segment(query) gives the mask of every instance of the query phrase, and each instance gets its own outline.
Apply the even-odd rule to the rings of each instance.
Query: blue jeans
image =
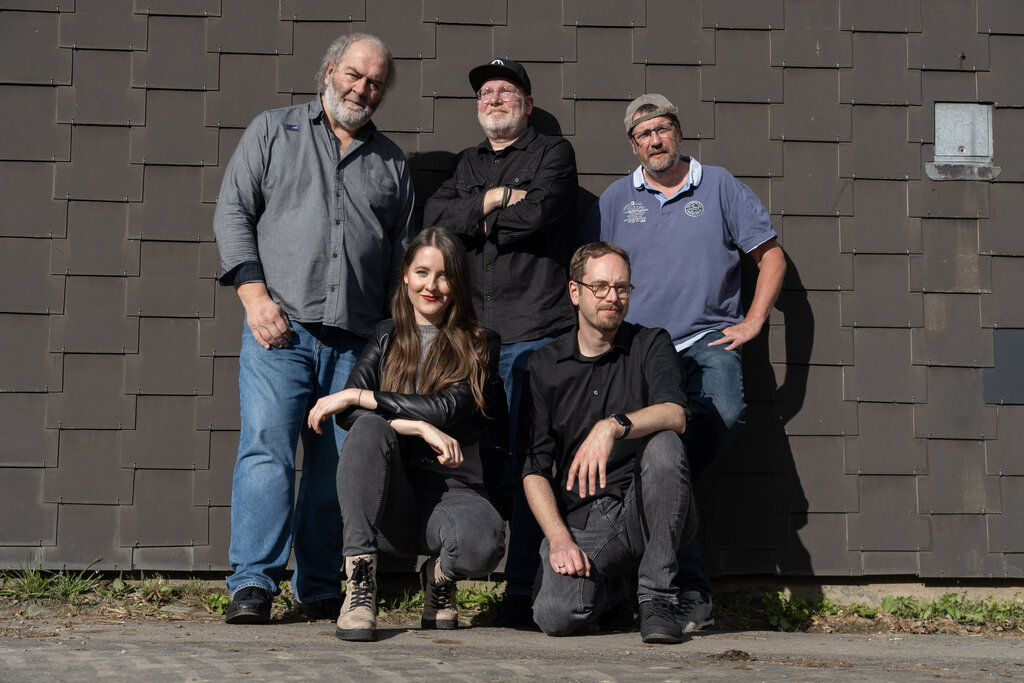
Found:
[[[638,602],[656,599],[676,604],[678,595],[673,581],[677,572],[675,550],[696,533],[697,519],[691,491],[689,466],[681,441],[672,431],[662,431],[649,436],[638,453],[632,481],[622,501],[612,496],[599,497],[591,507],[584,529],[568,528],[575,542],[591,561],[590,577],[569,576],[557,573],[550,565],[548,540],[543,540],[538,557],[542,569],[533,605],[534,622],[548,635],[569,635],[598,618],[624,598],[630,572],[636,569],[638,577]]]
[[[538,559],[537,550],[543,538],[543,534],[533,515],[525,498],[521,481],[521,465],[516,457],[519,432],[518,420],[522,394],[527,376],[526,366],[530,356],[537,350],[551,341],[554,337],[546,337],[541,339],[502,345],[499,363],[499,370],[506,388],[509,404],[510,441],[514,473],[512,514],[509,522],[510,530],[509,545],[504,572],[506,583],[506,594],[531,596],[538,569]]]
[[[337,476],[337,486],[344,523],[344,556],[349,557],[382,551],[399,556],[438,555],[443,573],[455,579],[488,574],[498,565],[504,553],[504,522],[482,492],[455,479],[409,467],[404,463],[401,441],[385,418],[375,414],[362,416],[354,423],[341,452]],[[475,443],[463,447],[476,448]]]
[[[677,354],[687,377],[686,393],[691,402],[694,414],[688,422],[683,438],[691,465],[694,479],[721,453],[730,445],[744,422],[746,406],[744,399],[741,355],[739,350],[726,351],[725,345],[709,346],[710,342],[723,338],[723,334],[716,330]],[[679,568],[675,584],[681,592],[698,591],[705,596],[710,596],[710,582],[701,557],[698,541],[694,539],[677,553]]]
[[[283,580],[294,538],[296,564],[292,584],[297,600],[305,603],[338,596],[341,561],[341,521],[335,482],[338,454],[346,433],[332,420],[324,424],[324,435],[318,436],[304,425],[309,408],[318,398],[342,389],[366,341],[340,329],[291,321],[292,337],[288,348],[264,350],[254,339],[248,327],[243,325],[239,381],[241,416],[241,430],[232,486],[230,561],[234,573],[226,581],[232,594],[245,587],[261,587],[276,595],[279,582]],[[300,435],[303,441],[303,465],[297,500],[295,496],[296,446]]]

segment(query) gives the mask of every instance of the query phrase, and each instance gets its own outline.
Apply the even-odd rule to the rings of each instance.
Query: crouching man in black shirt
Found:
[[[528,502],[546,537],[540,550],[542,569],[533,604],[534,621],[549,635],[567,635],[593,623],[623,602],[630,572],[637,570],[642,641],[653,643],[681,643],[683,633],[675,617],[677,594],[672,582],[678,569],[674,551],[693,537],[697,526],[687,461],[679,435],[685,430],[687,400],[675,351],[666,331],[624,323],[632,290],[628,253],[613,244],[597,242],[579,248],[570,262],[569,295],[578,312],[578,327],[535,353],[528,363],[529,391],[525,394],[523,484]]]

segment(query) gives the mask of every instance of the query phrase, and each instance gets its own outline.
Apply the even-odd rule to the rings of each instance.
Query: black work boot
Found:
[[[250,586],[239,589],[233,596],[232,600],[225,612],[225,622],[229,624],[264,624],[269,623],[272,598],[270,592],[263,588]]]

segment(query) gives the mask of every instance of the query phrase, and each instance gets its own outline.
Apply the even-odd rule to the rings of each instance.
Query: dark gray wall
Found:
[[[745,349],[750,424],[734,450],[700,483],[707,560],[715,574],[769,573],[844,576],[895,574],[942,577],[1024,577],[1024,308],[1018,295],[1024,287],[1024,5],[1015,0],[485,0],[0,0],[0,428],[0,567],[26,565],[177,570],[226,569],[231,475],[238,430],[237,365],[242,313],[232,290],[215,286],[219,265],[210,223],[222,170],[247,122],[260,110],[308,100],[322,50],[339,33],[363,29],[383,36],[398,57],[398,84],[374,120],[402,146],[417,170],[419,202],[440,182],[452,153],[481,139],[465,74],[472,65],[503,55],[527,62],[545,128],[558,127],[575,145],[586,202],[635,165],[620,124],[625,102],[645,91],[662,91],[681,107],[687,149],[704,162],[726,166],[750,185],[769,209],[791,261],[785,290],[766,334]],[[933,182],[923,172],[933,153],[935,101],[992,103],[996,162],[1003,170],[994,182]]]

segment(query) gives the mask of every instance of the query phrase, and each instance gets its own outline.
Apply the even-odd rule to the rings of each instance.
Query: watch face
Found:
[[[614,414],[612,417],[621,425],[625,427],[631,426],[632,424],[628,417],[622,414]]]

